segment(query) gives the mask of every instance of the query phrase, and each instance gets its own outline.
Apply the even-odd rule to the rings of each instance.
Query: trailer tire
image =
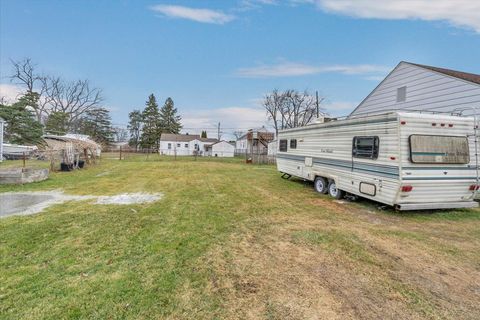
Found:
[[[337,189],[335,181],[331,181],[328,187],[328,191],[329,195],[336,199],[341,199],[345,196],[345,192],[343,190]]]
[[[328,182],[325,178],[321,177],[316,177],[314,181],[314,187],[315,191],[319,193],[324,194],[328,193]]]

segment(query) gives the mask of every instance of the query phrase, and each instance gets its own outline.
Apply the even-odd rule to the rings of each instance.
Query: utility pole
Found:
[[[319,104],[318,91],[316,91],[316,113],[318,119],[319,117]]]
[[[1,117],[0,119],[0,162],[4,161],[3,160],[3,141],[4,125],[4,121]]]
[[[220,122],[218,123],[217,132],[217,140],[220,140]]]

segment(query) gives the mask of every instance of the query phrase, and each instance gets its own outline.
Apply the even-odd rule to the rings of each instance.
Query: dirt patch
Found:
[[[159,193],[155,194],[139,193],[124,193],[126,194],[121,194],[113,196],[101,196],[97,198],[96,204],[115,204],[119,205],[134,204],[149,203],[157,201],[161,199],[163,195]]]

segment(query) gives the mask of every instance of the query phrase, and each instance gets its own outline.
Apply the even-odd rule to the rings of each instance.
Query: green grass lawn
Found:
[[[68,173],[54,172],[47,181],[21,186],[0,186],[0,192],[63,189],[66,193],[82,195],[111,195],[129,192],[160,192],[165,195],[159,202],[140,205],[97,205],[84,201],[55,205],[36,215],[0,218],[0,319],[249,319],[360,318],[480,318],[480,253],[480,212],[475,210],[406,214],[378,210],[371,202],[339,203],[314,193],[311,185],[298,181],[281,179],[274,166],[245,165],[243,159],[179,158],[128,155],[127,160],[117,160],[106,154],[98,165]]]

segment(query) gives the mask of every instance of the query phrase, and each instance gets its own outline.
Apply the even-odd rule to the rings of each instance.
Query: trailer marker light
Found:
[[[432,123],[432,126],[436,126],[437,124],[436,123]]]
[[[411,192],[413,188],[411,185],[404,185],[406,186],[402,186],[401,191],[404,192]]]
[[[471,191],[479,190],[480,188],[480,186],[478,185],[471,185],[469,188],[470,192]]]
[[[405,125],[406,123],[406,121],[401,121],[401,123],[400,121],[401,125]]]
[[[441,127],[444,127],[445,125],[445,123],[441,123]]]
[[[452,127],[453,127],[453,124],[450,124],[447,126]]]
[[[394,156],[390,157],[390,160],[396,160],[396,157],[392,157]]]

